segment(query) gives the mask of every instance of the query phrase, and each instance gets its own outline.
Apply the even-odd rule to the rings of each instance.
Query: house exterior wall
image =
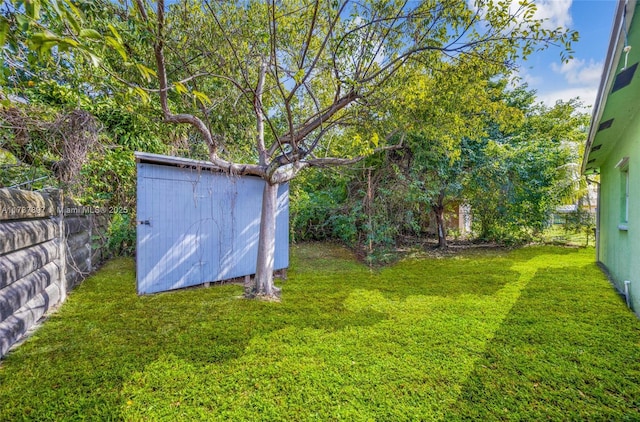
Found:
[[[599,261],[604,264],[609,272],[615,286],[619,291],[624,292],[624,280],[630,280],[630,302],[635,312],[640,314],[640,120],[637,115],[630,120],[629,125],[617,143],[615,148],[600,167],[601,175],[600,204],[600,228]],[[623,198],[626,194],[624,189],[626,176],[624,170],[628,171],[629,190],[628,203],[628,221],[624,222]],[[620,168],[616,166],[628,156],[628,162]]]

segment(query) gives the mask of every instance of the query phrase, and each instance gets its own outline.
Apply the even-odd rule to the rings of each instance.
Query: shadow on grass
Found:
[[[242,286],[231,284],[215,284],[209,289],[200,288],[186,289],[146,296],[136,296],[133,281],[133,262],[128,260],[115,260],[103,269],[105,274],[111,274],[114,267],[121,267],[125,272],[124,277],[115,283],[97,276],[86,285],[83,300],[68,310],[88,321],[102,321],[100,328],[88,323],[84,336],[97,335],[95,339],[111,346],[120,345],[122,350],[107,349],[118,353],[149,356],[152,360],[160,352],[174,355],[182,359],[196,363],[209,364],[237,358],[242,354],[249,341],[256,336],[266,336],[273,332],[289,327],[322,329],[328,331],[339,330],[347,326],[373,325],[386,316],[378,312],[352,312],[342,305],[351,290],[361,287],[358,277],[341,281],[324,273],[316,277],[305,275],[306,284],[297,283],[286,285],[282,304],[242,299]],[[336,289],[332,291],[326,287],[327,283],[336,284]],[[142,346],[140,350],[130,350],[131,345]]]
[[[382,270],[377,288],[385,294],[397,299],[405,299],[409,296],[421,295],[445,297],[454,297],[464,295],[492,296],[510,281],[517,277],[519,273],[505,269],[508,260],[499,256],[468,259],[460,258],[461,266],[451,265],[449,260],[419,259],[410,259],[399,263],[390,268]]]
[[[346,281],[322,271],[316,277],[305,275],[308,284],[290,283],[286,286],[282,304],[242,299],[243,286],[230,284],[214,285],[210,289],[196,288],[139,297],[135,291],[135,263],[129,259],[116,259],[109,262],[75,291],[58,313],[51,316],[43,328],[21,346],[6,357],[6,365],[0,366],[0,418],[43,420],[71,419],[88,415],[103,420],[120,419],[121,387],[136,372],[144,371],[147,366],[168,355],[198,367],[226,362],[241,357],[252,340],[291,327],[300,330],[311,328],[332,331],[344,328],[375,324],[385,318],[385,314],[371,310],[356,312],[347,309],[342,305],[351,290],[359,287],[362,277],[353,277],[353,286],[346,287]],[[336,266],[350,266],[348,260],[334,260],[333,271],[340,273]],[[336,284],[335,290],[326,290],[327,283]]]
[[[493,338],[462,389],[459,399],[449,410],[444,420],[640,420],[640,346],[637,340],[639,332],[637,319],[611,290],[594,263],[568,272],[562,269],[541,269],[529,283]]]
[[[348,283],[351,288],[376,290],[395,300],[403,300],[410,296],[423,295],[445,297],[453,297],[470,294],[488,296],[493,295],[519,274],[515,271],[510,271],[506,269],[513,260],[509,256],[509,251],[502,248],[479,249],[477,248],[462,250],[443,259],[422,256],[415,258],[408,258],[391,266],[380,269],[371,269],[357,260],[355,254],[340,245],[317,243],[308,243],[296,245],[296,254],[293,267],[297,268],[296,273],[301,273],[308,277],[318,273],[321,268],[324,274],[328,271],[338,281]],[[451,260],[457,260],[461,265],[451,265]],[[533,251],[528,254],[534,257],[537,252]],[[559,254],[566,253],[562,249],[558,249]]]

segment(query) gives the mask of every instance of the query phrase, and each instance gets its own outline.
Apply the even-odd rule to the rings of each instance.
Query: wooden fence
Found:
[[[44,192],[32,192],[13,189],[0,189],[0,357],[4,356],[12,345],[17,341],[48,311],[64,301],[68,292],[83,280],[101,259],[101,248],[108,223],[108,216],[93,213],[88,208],[79,206],[64,198],[61,189]]]

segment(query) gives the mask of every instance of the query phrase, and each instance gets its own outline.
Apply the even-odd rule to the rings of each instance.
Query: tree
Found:
[[[294,179],[303,169],[353,163],[374,150],[387,147],[392,136],[379,137],[371,146],[368,142],[355,146],[341,134],[373,106],[389,99],[380,98],[383,88],[403,74],[399,71],[410,61],[421,61],[427,69],[441,62],[463,62],[469,58],[486,63],[513,63],[517,57],[525,57],[535,49],[558,43],[568,47],[578,34],[563,29],[547,30],[534,17],[535,5],[523,2],[513,14],[501,3],[481,0],[473,7],[457,0],[408,2],[290,1],[281,3],[252,1],[238,3],[181,1],[167,8],[162,0],[152,9],[142,0],[137,0],[134,7],[125,4],[118,13],[133,30],[116,29],[115,25],[83,31],[80,24],[66,27],[66,37],[31,37],[35,48],[47,48],[48,42],[58,42],[64,47],[70,38],[84,48],[80,52],[92,58],[100,56],[92,45],[101,42],[112,45],[121,58],[137,69],[142,78],[129,82],[112,69],[106,69],[142,96],[157,94],[165,122],[192,125],[209,148],[209,160],[225,172],[259,176],[265,180],[256,273],[251,295],[274,296],[279,293],[273,284],[273,268],[276,196],[278,185]],[[239,110],[239,124],[245,124],[250,114],[254,119],[252,148],[213,131],[216,109],[234,104]],[[144,42],[150,47],[154,60],[153,66],[146,61],[150,55],[132,56]],[[189,99],[174,110],[169,98]],[[139,40],[130,53],[127,49],[127,39]],[[327,139],[343,141],[337,145],[329,145]]]
[[[438,71],[429,76],[425,75],[418,79],[415,86],[409,88],[415,98],[409,97],[403,107],[417,122],[409,126],[407,147],[411,152],[412,158],[408,176],[417,199],[425,202],[435,215],[438,247],[447,248],[447,228],[444,214],[447,207],[456,201],[462,203],[464,182],[470,170],[467,152],[471,144],[485,137],[488,122],[503,127],[510,125],[522,118],[522,113],[506,104],[501,98],[506,84],[503,80],[497,79],[508,73],[509,69],[502,64],[487,65],[474,59],[461,63],[451,64],[443,63]]]
[[[480,237],[487,240],[512,241],[525,240],[538,233],[546,226],[552,211],[574,192],[575,185],[571,179],[571,171],[578,159],[576,146],[583,140],[588,116],[578,111],[580,106],[578,101],[558,102],[553,108],[535,103],[535,93],[525,86],[508,93],[506,100],[523,111],[525,118],[522,124],[508,130],[502,130],[495,126],[488,128],[489,136],[482,141],[481,148],[476,148],[471,155],[473,169],[468,180],[469,198],[474,213],[474,220],[480,227]]]

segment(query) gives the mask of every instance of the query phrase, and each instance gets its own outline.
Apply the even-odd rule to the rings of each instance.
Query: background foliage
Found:
[[[551,108],[536,102],[535,92],[529,91],[526,86],[513,89],[503,85],[498,100],[511,116],[508,120],[484,119],[474,138],[462,133],[458,139],[453,131],[446,132],[452,139],[449,143],[433,137],[430,120],[405,135],[404,148],[371,157],[353,169],[302,179],[297,192],[313,191],[313,194],[294,196],[298,213],[292,223],[298,239],[337,239],[356,247],[376,260],[387,251],[409,244],[422,244],[425,238],[437,237],[436,219],[433,210],[435,201],[439,199],[449,219],[461,204],[469,204],[472,210],[473,230],[469,237],[476,240],[512,244],[540,239],[543,231],[551,222],[551,217],[557,206],[577,201],[584,206],[584,190],[580,190],[581,178],[577,171],[588,118],[577,101],[560,102]],[[590,220],[585,218],[577,223],[582,228]],[[449,237],[458,237],[456,225]]]

